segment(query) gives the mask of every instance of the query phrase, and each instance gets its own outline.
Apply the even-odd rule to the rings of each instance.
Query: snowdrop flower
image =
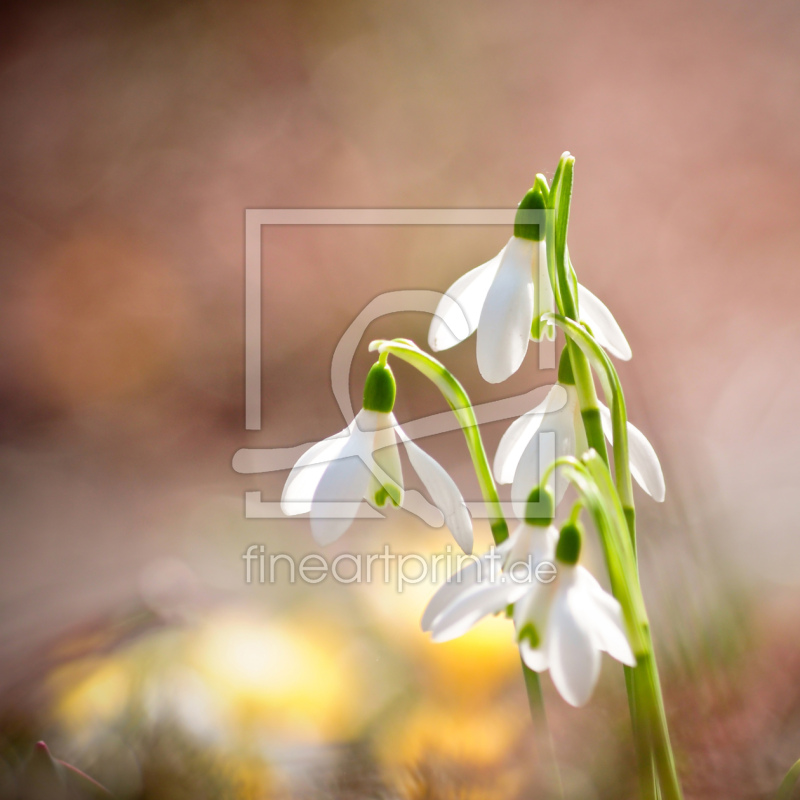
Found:
[[[526,594],[538,579],[552,579],[552,570],[548,575],[536,573],[539,566],[545,563],[551,566],[558,537],[557,529],[551,524],[554,507],[552,496],[536,487],[530,494],[526,518],[505,542],[492,548],[478,559],[472,561],[441,586],[430,600],[421,620],[422,629],[432,634],[433,642],[444,642],[461,636],[485,616],[502,611]]]
[[[390,501],[395,506],[402,506],[404,497],[402,469],[397,444],[398,438],[404,445],[410,462],[443,515],[459,546],[467,553],[472,552],[473,538],[471,518],[456,484],[440,464],[408,438],[392,413],[396,392],[396,385],[390,368],[380,361],[371,368],[365,384],[363,407],[348,428],[316,444],[303,454],[290,473],[282,493],[281,508],[287,516],[310,512],[312,532],[317,542],[326,545],[338,539],[351,525],[363,498],[377,509]]]
[[[600,652],[606,652],[623,663],[634,667],[636,661],[628,641],[621,609],[617,600],[607,593],[587,570],[577,564],[581,547],[581,532],[577,523],[567,523],[560,533],[544,519],[527,519],[510,540],[470,565],[438,590],[429,603],[422,620],[422,628],[431,632],[433,641],[442,642],[461,636],[485,616],[498,613],[513,604],[513,617],[522,658],[530,669],[539,672],[550,670],[555,686],[566,701],[575,706],[585,705],[592,693],[599,677]],[[535,564],[554,563],[554,569],[542,577],[516,582],[513,575],[527,552]],[[502,558],[505,567],[502,573],[489,569],[487,562]]]
[[[494,463],[495,479],[501,484],[512,484],[511,499],[518,514],[531,487],[538,484],[542,473],[556,459],[570,455],[580,457],[588,448],[578,398],[566,348],[561,357],[558,383],[554,384],[541,404],[512,423],[500,441]],[[665,483],[659,460],[651,444],[638,428],[628,422],[627,427],[631,474],[641,487],[657,501],[662,502],[665,497]],[[559,503],[568,485],[556,469],[547,484]],[[613,446],[613,430],[610,410],[598,400],[603,430],[607,438]],[[541,433],[552,433],[552,440],[542,439]]]
[[[555,554],[557,573],[553,582],[537,584],[515,604],[513,615],[522,657],[528,667],[538,673],[549,669],[553,681],[561,696],[571,705],[579,707],[588,702],[599,677],[601,652],[605,652],[627,666],[636,666],[636,659],[629,644],[620,605],[616,599],[605,591],[591,574],[577,563],[580,555],[582,534],[578,523],[567,523],[561,530]]]
[[[429,332],[429,346],[435,351],[447,349],[462,341],[477,329],[477,360],[481,374],[487,382],[496,383],[504,381],[518,370],[526,354],[535,315],[534,300],[538,290],[539,315],[552,310],[553,300],[549,280],[541,280],[539,275],[546,275],[546,250],[544,238],[544,200],[538,189],[531,189],[520,204],[513,235],[497,256],[458,279],[439,302]],[[520,212],[542,210],[541,224],[520,223]]]
[[[480,373],[489,383],[503,382],[518,370],[526,354],[529,340],[538,340],[544,332],[552,339],[554,334],[553,326],[540,323],[541,315],[556,309],[548,271],[543,219],[541,225],[516,223],[513,235],[497,256],[466,273],[449,288],[438,304],[429,331],[429,345],[434,352],[447,349],[461,342],[477,330],[477,358]],[[608,308],[584,286],[578,284],[578,302],[581,320],[592,333],[598,343],[619,359],[631,359],[631,349],[622,331]],[[532,189],[523,199],[518,212],[518,221],[521,212],[544,209],[544,202],[537,189]]]

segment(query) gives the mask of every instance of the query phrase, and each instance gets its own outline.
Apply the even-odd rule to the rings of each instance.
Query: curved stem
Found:
[[[491,530],[495,543],[499,544],[507,539],[509,535],[507,523],[505,519],[488,459],[471,402],[463,386],[442,364],[408,340],[377,340],[370,344],[370,350],[376,350],[381,354],[391,354],[410,364],[436,385],[454,413],[464,434],[482,494],[487,506]]]
[[[559,163],[550,196],[553,207],[556,212],[552,240],[552,247],[548,246],[548,259],[552,257],[555,261],[550,276],[555,278],[554,291],[559,309],[565,318],[575,321],[579,319],[577,298],[569,272],[567,250],[567,235],[574,175],[574,158],[565,152]],[[591,369],[585,355],[577,344],[568,338],[567,345],[588,443],[608,464],[608,456]]]
[[[553,322],[565,332],[569,341],[582,351],[595,368],[600,379],[612,416],[614,452],[614,462],[617,491],[621,500],[632,541],[635,548],[635,517],[631,473],[630,475],[626,406],[623,391],[615,368],[608,355],[586,331],[577,322],[557,314],[552,316]],[[576,382],[576,388],[580,396],[582,389]],[[607,455],[603,460],[608,465]]]

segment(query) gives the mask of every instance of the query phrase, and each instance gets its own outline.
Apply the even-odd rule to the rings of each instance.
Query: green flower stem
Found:
[[[574,176],[574,158],[568,152],[561,157],[550,194],[550,199],[555,215],[553,235],[549,238],[553,246],[548,248],[548,263],[552,255],[554,263],[551,273],[551,279],[555,277],[554,290],[558,307],[564,317],[577,323],[579,319],[577,298],[569,272],[567,249],[567,234]],[[596,451],[608,462],[608,455],[601,422],[595,387],[588,361],[582,350],[575,342],[568,338],[567,345],[588,443]]]
[[[646,654],[648,645],[647,638],[643,633],[647,625],[647,617],[639,588],[635,565],[635,561],[621,510],[610,503],[602,484],[597,481],[595,474],[604,472],[610,486],[611,482],[607,467],[598,454],[590,450],[585,457],[588,464],[571,457],[557,459],[544,473],[542,480],[546,482],[551,471],[561,466],[565,478],[574,484],[582,501],[592,517],[598,532],[603,550],[613,593],[620,603],[634,654],[638,656]]]
[[[521,661],[525,685],[531,714],[534,724],[534,730],[537,737],[537,751],[541,761],[548,769],[548,788],[551,794],[559,798],[563,798],[563,789],[552,737],[550,732],[539,675],[528,667],[525,662]]]
[[[632,648],[638,659],[648,654],[647,619],[640,592],[634,591],[638,584],[635,561],[624,515],[612,485],[606,464],[595,452],[590,450],[585,457],[588,465],[572,457],[557,460],[550,469],[562,465],[565,477],[573,483],[595,522],[603,549],[613,594],[620,601]],[[635,669],[625,666],[625,675],[628,700],[639,772],[639,783],[642,800],[657,800],[656,785],[657,781],[649,728],[640,710],[646,706],[639,697]],[[542,479],[547,480],[547,472]]]
[[[658,800],[658,776],[654,760],[652,756],[652,747],[649,736],[649,730],[644,726],[639,718],[637,699],[638,693],[634,668],[624,665],[624,672],[632,727],[636,749],[641,800]]]
[[[445,398],[455,415],[464,434],[482,494],[487,506],[492,534],[496,544],[500,544],[509,537],[508,526],[504,516],[489,462],[482,440],[471,402],[463,386],[442,364],[408,340],[378,340],[370,343],[370,350],[376,350],[381,354],[390,354],[407,362],[435,384]]]
[[[642,715],[647,721],[653,757],[659,778],[663,797],[667,800],[682,800],[683,797],[671,743],[661,687],[649,626],[646,632],[648,638],[649,650],[648,654],[637,661],[637,665],[633,670],[635,683],[642,706]]]
[[[435,384],[446,400],[454,413],[463,431],[483,497],[489,511],[491,531],[496,544],[500,544],[509,537],[508,526],[504,516],[491,469],[471,402],[461,383],[438,361],[420,349],[412,341],[395,339],[391,341],[379,340],[372,342],[369,347],[370,351],[377,350],[382,358],[391,354],[407,362]],[[557,760],[546,716],[539,675],[522,662],[523,675],[531,714],[539,741],[541,760],[548,772],[553,792],[556,797],[564,797]]]
[[[632,648],[637,660],[637,666],[626,670],[626,682],[640,772],[640,784],[644,798],[653,797],[652,786],[655,773],[663,800],[683,800],[674,760],[648,620],[639,582],[635,554],[628,535],[627,522],[606,464],[597,453],[589,451],[581,462],[573,458],[558,459],[552,467],[562,466],[565,477],[574,484],[595,522],[603,547],[613,594],[619,600],[627,626]]]
[[[573,343],[595,367],[612,413],[614,452],[614,462],[617,491],[621,500],[632,543],[635,549],[635,515],[631,474],[630,475],[626,406],[623,391],[615,368],[608,355],[584,329],[574,321],[560,315],[552,315],[551,320],[566,333],[569,342]],[[601,452],[597,451],[608,465],[608,457]],[[580,397],[582,388],[576,381],[576,388]],[[602,436],[602,425],[599,432]]]
[[[617,373],[609,357],[581,325],[578,311],[577,280],[568,256],[567,235],[574,178],[574,158],[566,152],[561,159],[550,189],[549,207],[555,211],[555,221],[548,231],[548,265],[559,312],[552,319],[564,332],[590,451],[585,458],[585,470],[574,466],[565,470],[576,484],[594,516],[603,544],[613,591],[623,609],[637,661],[636,668],[626,668],[626,686],[640,769],[640,784],[643,798],[678,800],[682,797],[674,762],[646,612],[639,582],[636,549],[635,515],[629,459],[625,399]],[[615,485],[609,472],[609,461],[591,369],[592,365],[598,375],[612,413]]]
[[[800,760],[798,760],[789,770],[783,780],[775,797],[775,800],[791,800],[795,786],[800,778]]]

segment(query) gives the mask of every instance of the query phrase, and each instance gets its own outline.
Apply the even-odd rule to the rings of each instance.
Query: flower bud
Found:
[[[387,413],[392,411],[396,395],[396,384],[392,371],[388,366],[378,362],[372,366],[366,378],[364,390],[363,408],[368,411]]]
[[[545,486],[536,486],[531,492],[528,498],[525,513],[525,522],[529,525],[539,527],[545,527],[550,525],[554,517],[555,505],[553,496],[549,489]]]
[[[545,237],[545,214],[546,202],[540,187],[536,185],[526,193],[518,207],[514,227],[514,236],[520,238],[531,240],[537,242],[542,241]]]
[[[570,386],[575,385],[574,377],[571,364],[571,360],[569,354],[569,347],[565,345],[562,351],[560,358],[558,372],[558,383],[564,386]]]
[[[580,555],[582,543],[582,530],[579,523],[569,522],[562,527],[556,549],[556,559],[564,565],[573,565],[578,562]]]

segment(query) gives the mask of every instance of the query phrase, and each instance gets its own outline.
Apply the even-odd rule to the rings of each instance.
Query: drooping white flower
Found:
[[[515,512],[519,515],[524,512],[524,504],[532,487],[538,485],[544,472],[554,460],[567,456],[580,455],[588,449],[584,428],[581,418],[577,392],[574,385],[556,383],[551,388],[543,402],[514,421],[502,437],[495,456],[494,465],[495,479],[501,484],[512,484],[511,497]],[[560,474],[560,470],[555,470],[548,480],[548,486],[558,504],[565,494],[567,483]],[[551,435],[543,438],[542,433]]]
[[[635,666],[636,660],[629,644],[621,608],[617,600],[605,591],[591,574],[577,563],[581,546],[581,534],[578,525],[569,523],[562,528],[555,556],[557,568],[555,579],[549,583],[538,583],[515,604],[513,615],[522,657],[528,668],[538,672],[549,670],[557,690],[567,702],[577,707],[587,703],[598,681],[602,651],[628,666]]]
[[[422,620],[422,628],[431,632],[434,641],[443,642],[461,636],[483,618],[513,605],[513,617],[521,654],[528,667],[538,672],[549,670],[557,689],[568,703],[578,707],[588,701],[599,677],[600,653],[604,651],[623,663],[633,667],[636,661],[629,644],[619,603],[603,589],[591,574],[577,563],[580,552],[580,531],[576,524],[568,523],[558,535],[556,528],[522,523],[510,540],[467,567],[440,588],[430,601]],[[536,565],[548,560],[555,563],[555,572],[547,572],[548,580],[514,580],[514,565],[523,562],[526,549]],[[502,573],[488,565],[499,558],[506,567]]]
[[[314,445],[300,457],[287,479],[281,498],[281,508],[286,515],[294,515],[310,512],[312,532],[316,541],[323,545],[336,541],[351,525],[364,498],[377,509],[390,501],[396,506],[402,506],[404,499],[402,468],[397,444],[400,439],[411,463],[459,545],[466,552],[471,554],[473,542],[472,522],[460,491],[445,469],[406,435],[392,412],[395,392],[394,380],[388,367],[379,363],[371,369],[365,387],[364,407],[346,429]]]
[[[526,355],[535,313],[535,288],[545,283],[539,280],[540,264],[546,264],[546,251],[544,242],[512,236],[497,256],[458,279],[440,301],[431,324],[428,341],[433,351],[447,349],[462,341],[477,329],[477,360],[481,376],[490,383],[501,383],[518,370]],[[542,313],[550,308],[545,303]]]
[[[562,356],[562,367],[558,375],[562,381],[553,385],[544,401],[512,423],[501,439],[494,462],[495,479],[501,484],[512,483],[511,496],[517,514],[521,513],[529,491],[540,482],[543,471],[556,459],[570,455],[580,457],[588,448],[577,392],[569,373],[562,368],[569,361]],[[663,474],[658,458],[651,444],[638,428],[628,421],[627,425],[630,469],[633,477],[646,492],[659,502],[665,499],[665,486]],[[558,503],[563,497],[568,484],[556,469],[547,482]],[[607,439],[613,446],[613,432],[610,409],[598,400],[603,430]],[[549,433],[551,438],[542,436]]]
[[[545,200],[540,188],[536,185],[524,197],[518,209],[512,236],[497,256],[467,273],[454,283],[439,303],[429,330],[429,345],[435,352],[455,345],[477,330],[477,358],[479,369],[485,380],[492,383],[503,382],[520,368],[535,326],[538,339],[540,325],[533,326],[534,319],[551,310],[553,305],[552,292],[547,274],[547,259],[545,241]],[[548,327],[548,336],[554,332]]]
[[[554,296],[547,269],[547,257],[543,228],[516,223],[515,232],[497,256],[463,275],[447,291],[438,304],[429,332],[429,345],[434,352],[453,347],[477,330],[477,359],[480,373],[489,383],[503,382],[518,370],[526,354],[529,340],[537,340],[542,332],[552,338],[555,330],[549,325],[533,324],[544,314],[555,310]],[[621,360],[631,359],[631,350],[625,337],[609,309],[586,288],[578,285],[578,300],[580,319],[591,331],[599,344]],[[533,189],[523,200],[519,211],[532,211],[541,202]]]

